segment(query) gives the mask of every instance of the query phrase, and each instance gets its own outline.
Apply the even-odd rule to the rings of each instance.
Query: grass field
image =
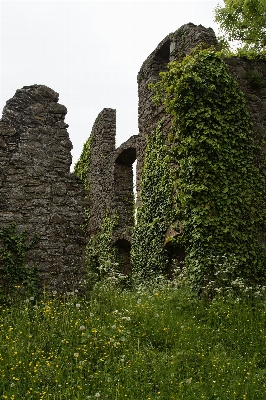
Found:
[[[55,294],[49,297],[44,294],[41,299],[29,298],[8,306],[0,306],[0,399],[63,399],[68,400],[83,399],[129,399],[133,400],[174,399],[256,399],[261,400],[266,399],[266,329],[266,302],[260,299],[218,299],[208,302],[197,299],[186,289],[163,285],[147,290],[122,291],[105,285],[97,288],[86,298],[82,298],[76,293],[69,293],[62,297]]]

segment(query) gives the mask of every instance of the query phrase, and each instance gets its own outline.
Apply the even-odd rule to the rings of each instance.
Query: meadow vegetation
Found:
[[[92,291],[83,296],[77,292],[69,292],[64,295],[43,293],[39,298],[31,297],[0,306],[0,391],[2,399],[16,400],[27,399],[145,399],[250,399],[266,400],[265,366],[266,356],[265,343],[266,305],[264,297],[264,288],[249,288],[239,285],[237,295],[234,287],[227,286],[227,293],[216,295],[213,300],[205,300],[193,294],[185,283],[186,278],[184,273],[169,282],[160,276],[146,284],[137,284],[129,290],[122,290],[117,284],[117,279],[107,279],[96,285]]]

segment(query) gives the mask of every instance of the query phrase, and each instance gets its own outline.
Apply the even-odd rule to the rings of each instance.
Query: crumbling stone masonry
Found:
[[[19,231],[26,230],[30,235],[40,234],[40,240],[27,254],[28,264],[37,263],[42,283],[51,287],[73,287],[84,275],[84,254],[86,238],[81,226],[84,221],[85,194],[83,185],[75,175],[69,172],[72,160],[71,153],[72,145],[67,130],[68,125],[63,122],[67,109],[62,105],[58,103],[58,94],[48,87],[40,85],[34,85],[17,90],[13,98],[7,101],[0,124],[0,197],[1,227],[7,226],[12,222],[16,223]]]
[[[134,226],[134,207],[133,182],[133,171],[132,166],[137,157],[138,141],[138,135],[133,136],[126,142],[122,144],[119,148],[115,149],[116,121],[116,112],[112,109],[103,109],[97,118],[93,126],[91,136],[90,166],[88,175],[89,189],[89,212],[88,231],[89,237],[96,234],[100,230],[102,220],[108,212],[110,217],[117,213],[119,217],[118,226],[115,228],[113,236],[113,245],[115,245],[121,258],[124,262],[124,271],[130,271],[130,259],[129,255],[132,230]]]
[[[18,229],[40,234],[40,241],[28,254],[28,262],[37,263],[43,283],[56,287],[75,284],[84,276],[84,257],[86,238],[81,226],[85,220],[84,207],[88,206],[82,182],[73,174],[69,172],[71,161],[71,144],[64,119],[67,109],[58,103],[58,94],[46,86],[34,85],[18,90],[13,98],[8,101],[4,109],[0,127],[0,228],[16,221]],[[217,41],[213,29],[189,23],[165,37],[144,62],[138,74],[139,114],[139,132],[130,138],[118,148],[115,148],[116,112],[112,109],[103,109],[97,118],[92,129],[91,155],[88,175],[90,216],[87,228],[87,235],[92,236],[98,233],[103,219],[107,211],[111,215],[118,214],[119,221],[113,235],[113,242],[124,262],[124,273],[130,270],[130,252],[132,231],[134,226],[133,163],[137,160],[136,184],[137,188],[137,207],[141,206],[140,184],[145,152],[147,136],[152,135],[159,120],[163,120],[162,128],[167,141],[167,133],[171,124],[171,116],[167,115],[163,106],[157,107],[152,100],[152,93],[148,88],[148,84],[158,81],[160,72],[166,70],[168,62],[181,59],[202,42],[207,47],[212,46],[217,47]],[[238,83],[245,96],[253,125],[253,131],[256,138],[262,138],[266,130],[266,61],[251,61],[234,57],[225,60],[229,70]]]
[[[112,210],[113,186],[113,162],[112,155],[115,150],[116,117],[116,111],[112,109],[103,109],[101,113],[98,116],[93,126],[91,135],[92,137],[90,159],[90,166],[88,176],[88,180],[90,189],[89,198],[90,218],[88,222],[88,231],[89,237],[96,234],[100,230],[102,221],[107,212]]]

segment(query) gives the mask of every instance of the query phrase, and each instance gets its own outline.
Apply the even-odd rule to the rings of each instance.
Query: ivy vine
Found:
[[[133,233],[131,252],[131,259],[134,272],[137,272],[146,278],[158,273],[162,273],[167,267],[170,261],[167,249],[163,246],[165,238],[166,231],[173,218],[172,198],[173,184],[173,178],[172,171],[169,167],[169,154],[162,131],[162,125],[160,121],[155,131],[147,140],[145,159],[141,181],[141,194],[142,206],[137,211],[137,223]]]
[[[109,211],[107,211],[105,216],[102,221],[100,231],[95,235],[90,238],[86,247],[86,259],[87,269],[90,277],[93,281],[97,281],[102,279],[108,275],[110,271],[114,269],[117,262],[117,256],[116,249],[112,247],[113,231],[118,222],[118,215],[111,216]]]
[[[154,92],[154,101],[158,104],[164,103],[167,112],[173,115],[171,161],[176,166],[174,179],[176,212],[175,216],[183,228],[183,233],[175,238],[176,243],[184,245],[186,252],[186,266],[189,272],[190,279],[196,289],[203,288],[206,276],[217,271],[213,264],[213,260],[221,259],[223,255],[237,263],[238,275],[253,280],[265,278],[265,253],[262,245],[265,240],[265,177],[256,165],[255,159],[258,151],[252,132],[250,117],[246,107],[244,96],[236,82],[230,74],[220,54],[211,48],[197,50],[182,60],[169,63],[168,70],[161,73],[161,80],[151,86]],[[139,216],[139,227],[136,231],[133,258],[139,265],[150,264],[151,269],[157,268],[155,258],[163,267],[165,256],[164,249],[157,250],[154,242],[161,246],[163,233],[168,219],[171,201],[171,189],[160,192],[154,172],[158,167],[162,182],[167,180],[166,174],[169,170],[165,156],[165,145],[156,141],[147,148],[147,163],[143,173],[144,185],[142,191],[144,203]],[[146,190],[153,185],[149,192],[150,200],[146,196]],[[147,257],[144,243],[149,243]],[[161,261],[157,254],[163,254]],[[164,165],[159,168],[160,161]],[[146,236],[144,227],[146,223]],[[139,245],[142,249],[137,251]]]
[[[92,137],[92,133],[83,146],[83,148],[79,159],[75,165],[74,167],[74,171],[77,176],[81,179],[84,185],[85,189],[89,191],[90,187],[89,188],[88,175],[91,159],[91,155]]]
[[[80,157],[76,164],[74,166],[74,172],[81,180],[82,181],[87,192],[86,199],[89,200],[89,195],[90,187],[88,179],[88,175],[90,166],[91,158],[91,153],[92,141],[93,135],[91,134],[90,136],[84,144],[83,147]],[[89,218],[90,212],[89,206],[84,207],[85,213],[86,216],[85,221],[82,227],[85,232],[87,231],[87,226]]]

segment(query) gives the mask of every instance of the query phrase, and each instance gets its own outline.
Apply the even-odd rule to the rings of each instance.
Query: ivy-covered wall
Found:
[[[142,65],[137,77],[138,85],[138,121],[140,141],[140,146],[138,156],[137,183],[137,191],[140,192],[140,184],[145,155],[146,142],[146,138],[155,132],[158,122],[162,120],[161,127],[164,136],[166,139],[170,128],[172,119],[171,115],[167,114],[163,105],[157,106],[152,99],[153,95],[148,84],[157,82],[160,78],[159,73],[167,70],[167,66],[170,61],[181,59],[188,54],[198,45],[203,42],[208,46],[218,46],[217,40],[215,36],[214,31],[210,28],[206,28],[200,25],[198,26],[191,23],[182,26],[175,32],[168,35],[160,42],[156,48],[147,58]],[[139,199],[139,205],[141,205],[141,199]]]
[[[168,170],[174,172],[174,181],[172,195],[172,204],[177,213],[172,212],[172,223],[162,232],[155,229],[155,222],[160,216],[160,209],[154,209],[153,219],[145,227],[142,223],[136,227],[133,237],[132,258],[136,268],[141,267],[151,271],[150,260],[144,258],[152,250],[154,242],[149,238],[144,245],[143,240],[137,243],[137,238],[154,229],[154,241],[159,240],[161,252],[166,254],[165,244],[172,249],[176,246],[176,256],[185,257],[194,286],[198,288],[203,287],[207,270],[211,280],[213,263],[220,264],[225,253],[238,265],[236,273],[254,279],[263,277],[265,268],[264,255],[265,206],[264,202],[265,184],[264,140],[266,128],[265,78],[266,74],[266,61],[249,60],[236,57],[223,59],[216,53],[217,43],[213,30],[189,24],[166,37],[144,63],[138,75],[139,93],[139,120],[140,134],[146,141],[140,153],[140,161],[143,166],[141,192],[141,207],[138,213],[140,222],[149,217],[145,195],[150,189],[148,181],[154,182],[154,195],[159,189],[161,175],[157,175],[155,182],[150,160],[153,150],[157,148],[155,134],[158,121],[162,119],[161,130],[168,148]],[[193,51],[203,41],[202,52],[192,56]],[[163,262],[157,266],[157,271],[162,270],[168,265],[165,257]],[[149,89],[150,84],[155,84],[155,92]],[[180,61],[170,65],[168,70],[168,63],[175,60]],[[214,46],[212,50],[204,52],[209,46]],[[162,165],[166,157],[161,157]],[[138,245],[140,254],[136,255]],[[156,169],[156,161],[152,167]],[[142,224],[144,229],[140,234]]]
[[[233,77],[231,76],[225,63],[215,49],[198,50],[180,61],[170,63],[167,72],[161,73],[161,80],[153,86],[154,100],[157,105],[164,103],[167,112],[174,117],[170,134],[172,144],[170,161],[175,167],[175,192],[173,196],[176,212],[175,217],[182,228],[182,234],[174,237],[175,242],[184,246],[186,254],[186,264],[191,280],[198,289],[203,286],[206,276],[210,278],[212,270],[215,274],[214,263],[220,263],[224,255],[238,266],[236,274],[250,280],[260,279],[265,276],[266,259],[263,247],[265,227],[265,176],[263,168],[258,168],[263,159],[260,155],[259,144],[252,132],[251,123],[244,96]]]

